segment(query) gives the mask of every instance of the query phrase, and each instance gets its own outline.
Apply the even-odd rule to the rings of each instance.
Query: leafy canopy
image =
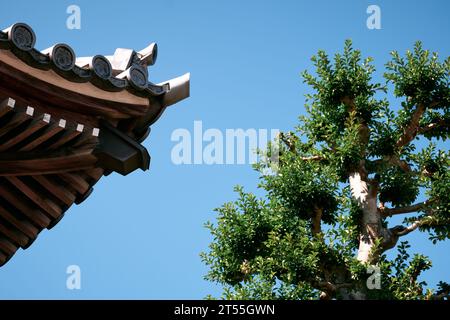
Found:
[[[224,285],[224,299],[289,299],[348,298],[348,292],[363,290],[367,298],[410,299],[448,298],[450,285],[440,281],[436,290],[424,290],[427,284],[418,280],[420,274],[431,267],[431,261],[423,255],[410,256],[408,252],[409,244],[404,241],[399,245],[397,257],[389,260],[385,252],[394,247],[400,237],[416,230],[427,232],[432,243],[450,238],[450,202],[449,151],[443,148],[449,136],[450,120],[449,58],[441,62],[437,54],[423,49],[420,41],[404,57],[394,51],[391,60],[386,65],[385,84],[375,83],[372,78],[375,71],[371,58],[362,59],[360,51],[353,49],[351,41],[346,41],[343,53],[334,55],[333,62],[323,50],[311,59],[315,66],[315,75],[304,71],[303,79],[315,92],[307,96],[306,117],[300,117],[300,124],[293,131],[280,134],[278,141],[280,153],[276,163],[269,156],[254,166],[260,173],[260,188],[264,190],[265,197],[260,199],[236,186],[238,199],[217,209],[217,222],[205,224],[214,238],[207,252],[201,254],[203,261],[211,268],[205,279]],[[384,227],[384,234],[377,239],[374,264],[381,270],[381,289],[367,290],[367,264],[356,260],[356,254],[362,231],[362,208],[352,198],[349,185],[349,174],[362,168],[376,197],[378,206],[377,211]],[[403,225],[390,227],[391,217],[398,214],[405,215]],[[391,106],[387,98],[388,88],[392,88],[397,101],[401,101],[400,106]],[[424,196],[428,200],[415,203]]]

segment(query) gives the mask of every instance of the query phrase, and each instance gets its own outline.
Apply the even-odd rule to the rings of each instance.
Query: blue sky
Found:
[[[438,52],[445,57],[449,55],[450,5],[449,1],[362,1],[274,1],[196,1],[169,0],[165,1],[9,1],[0,12],[1,26],[5,28],[16,22],[26,22],[32,26],[37,35],[36,48],[44,49],[62,41],[72,46],[78,56],[113,53],[116,47],[141,49],[154,40],[159,46],[159,55],[155,66],[150,68],[150,80],[157,83],[191,71],[191,98],[170,108],[156,124],[145,144],[152,157],[151,170],[146,172],[138,171],[126,177],[113,174],[100,180],[90,198],[80,206],[73,206],[54,230],[42,232],[34,244],[25,251],[20,250],[10,262],[0,270],[0,298],[113,299],[200,299],[208,294],[219,295],[220,288],[202,279],[207,270],[200,260],[199,253],[207,248],[211,238],[203,223],[214,218],[212,209],[236,198],[231,189],[237,183],[254,192],[258,177],[248,165],[174,165],[171,160],[171,150],[175,143],[169,139],[176,128],[193,129],[194,120],[201,120],[205,129],[249,128],[289,130],[297,124],[297,117],[304,112],[304,95],[308,89],[302,82],[300,72],[306,69],[312,70],[310,58],[320,48],[332,53],[342,49],[345,39],[352,38],[355,47],[374,58],[379,82],[391,50],[406,51],[417,40],[422,40],[425,47]],[[430,245],[424,235],[412,234],[407,237],[413,245],[413,252],[426,252],[433,261],[435,267],[422,278],[433,285],[439,280],[449,280],[449,244]],[[82,274],[82,290],[67,290],[66,285],[66,267],[73,264],[80,266]],[[370,4],[380,5],[382,30],[369,30],[366,26],[366,9]],[[66,29],[67,7],[73,3],[81,8],[81,30]]]

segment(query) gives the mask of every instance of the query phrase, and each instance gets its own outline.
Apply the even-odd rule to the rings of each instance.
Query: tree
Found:
[[[316,71],[315,75],[303,72],[304,81],[312,87],[314,93],[307,96],[307,117],[300,117],[300,123],[296,130],[278,135],[279,155],[277,162],[269,150],[265,151],[265,157],[254,168],[260,172],[260,187],[265,196],[261,199],[237,186],[238,199],[217,209],[217,222],[205,224],[214,237],[208,251],[201,254],[203,261],[211,268],[205,279],[224,285],[224,299],[449,299],[450,285],[441,281],[436,289],[426,289],[427,284],[419,279],[420,274],[431,267],[431,261],[423,255],[409,256],[409,243],[398,240],[411,232],[427,232],[432,243],[450,239],[450,197],[449,150],[437,148],[449,138],[450,120],[449,58],[441,62],[437,54],[423,49],[420,41],[403,57],[394,51],[390,62],[386,63],[385,84],[373,83],[374,67],[370,58],[362,60],[360,51],[354,49],[348,39],[342,54],[335,54],[333,63],[323,50],[312,58]],[[390,101],[402,101],[400,106],[392,109],[386,95],[391,88],[396,98]],[[404,216],[403,224],[392,226],[392,216]],[[398,254],[389,260],[387,252],[397,246]]]

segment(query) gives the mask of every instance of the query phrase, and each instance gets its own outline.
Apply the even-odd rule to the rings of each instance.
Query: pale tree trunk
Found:
[[[381,235],[381,218],[377,208],[377,196],[376,192],[365,179],[363,174],[359,172],[354,172],[350,174],[349,179],[352,197],[355,200],[362,211],[361,231],[357,259],[363,263],[370,263],[373,259],[372,254],[374,254],[373,249],[375,242]]]
[[[382,228],[380,215],[377,209],[377,191],[375,186],[371,186],[363,169],[359,171],[349,174],[349,180],[352,197],[362,211],[361,227],[360,231],[359,246],[357,258],[361,263],[366,263],[371,264],[376,262],[377,254],[374,250],[376,240],[381,237]],[[345,293],[344,299],[354,299],[363,300],[367,298],[365,293],[367,289],[364,285],[355,291]]]

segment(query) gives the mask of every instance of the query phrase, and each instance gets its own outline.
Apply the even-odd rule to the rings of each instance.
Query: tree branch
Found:
[[[406,173],[410,173],[411,172],[411,168],[409,164],[405,161],[404,160],[400,160],[398,156],[393,156],[395,155],[391,156],[386,156],[381,159],[373,160],[372,163],[376,165],[383,162],[388,164],[391,166],[397,166],[401,169]]]
[[[425,112],[426,108],[424,104],[423,103],[419,103],[416,108],[412,116],[410,123],[405,127],[402,135],[398,140],[396,144],[397,147],[400,148],[406,145],[412,141],[416,136],[418,132],[419,126],[419,122],[421,118]]]
[[[426,200],[426,201],[415,204],[414,205],[406,206],[398,208],[388,208],[384,207],[384,205],[378,207],[378,211],[382,214],[383,217],[389,217],[395,215],[404,214],[409,213],[416,212],[429,206],[432,202],[431,200]]]
[[[315,155],[316,156],[300,157],[301,160],[308,161],[317,161],[324,160],[325,158],[321,156]]]
[[[323,209],[316,206],[314,209],[314,213],[312,219],[312,234],[315,235],[319,234],[321,231],[321,222],[323,211]]]
[[[425,224],[430,223],[431,222],[426,220],[426,219],[434,215],[434,211],[433,210],[429,210],[424,218],[415,221],[410,225],[406,227],[402,226],[397,226],[391,229],[391,230],[395,230],[394,234],[398,237],[404,236],[416,230],[421,226]]]
[[[363,147],[361,149],[361,155],[363,159],[365,159],[365,155],[368,144],[370,140],[370,130],[368,125],[363,118],[358,117],[357,119],[359,123],[358,133],[360,142]],[[341,98],[341,103],[348,107],[349,114],[357,111],[357,107],[355,103],[354,98],[350,98],[349,96],[345,96]],[[361,160],[359,165],[360,171],[365,173],[367,172],[365,164],[365,160]]]
[[[341,102],[345,104],[346,106],[350,108],[350,110],[348,111],[352,112],[356,110],[356,106],[353,99],[348,96],[345,96],[341,98]]]
[[[363,155],[365,151],[365,148],[369,142],[370,130],[367,124],[363,119],[359,118],[358,118],[360,126],[359,131],[360,140],[364,145],[364,150]],[[349,109],[349,113],[356,112],[357,107],[355,103],[353,98],[350,98],[349,96],[345,96],[341,98],[341,103],[343,103]]]
[[[431,296],[430,299],[431,300],[446,300],[444,299],[450,300],[450,292],[446,291],[438,294],[436,294]]]
[[[407,173],[411,172],[411,168],[407,162],[403,160],[401,160],[397,157],[391,157],[390,161],[391,161],[392,164],[396,165],[405,172]]]
[[[297,154],[297,151],[295,145],[292,140],[290,134],[288,138],[283,132],[280,132],[279,135],[280,140],[287,146],[290,151],[296,154]]]
[[[404,128],[402,136],[398,140],[396,144],[397,148],[401,148],[409,143],[416,137],[420,130],[419,124],[420,120],[425,112],[427,107],[424,103],[419,103],[416,108],[412,115],[410,123]],[[437,101],[432,101],[428,107],[432,107],[434,107],[440,103]]]
[[[335,292],[339,290],[340,289],[351,288],[355,287],[353,283],[344,283],[334,284],[328,281],[317,282],[316,287],[323,291],[320,293],[320,300],[331,300]]]
[[[296,151],[295,140],[294,142],[291,135],[287,136],[285,134],[281,133],[279,135],[280,140],[287,146],[289,150],[295,154],[298,154],[297,149]],[[306,156],[300,157],[301,160],[306,161],[318,161],[323,160],[326,158],[325,157],[317,155],[312,155],[314,156]]]
[[[400,237],[400,236],[404,236],[414,231],[424,223],[424,220],[416,220],[415,222],[408,226],[404,228],[403,229],[403,230],[396,233],[396,235]]]
[[[436,122],[430,123],[423,127],[419,127],[419,134],[422,134],[437,128],[442,127],[449,127],[449,123],[444,119],[439,119],[438,122]]]

